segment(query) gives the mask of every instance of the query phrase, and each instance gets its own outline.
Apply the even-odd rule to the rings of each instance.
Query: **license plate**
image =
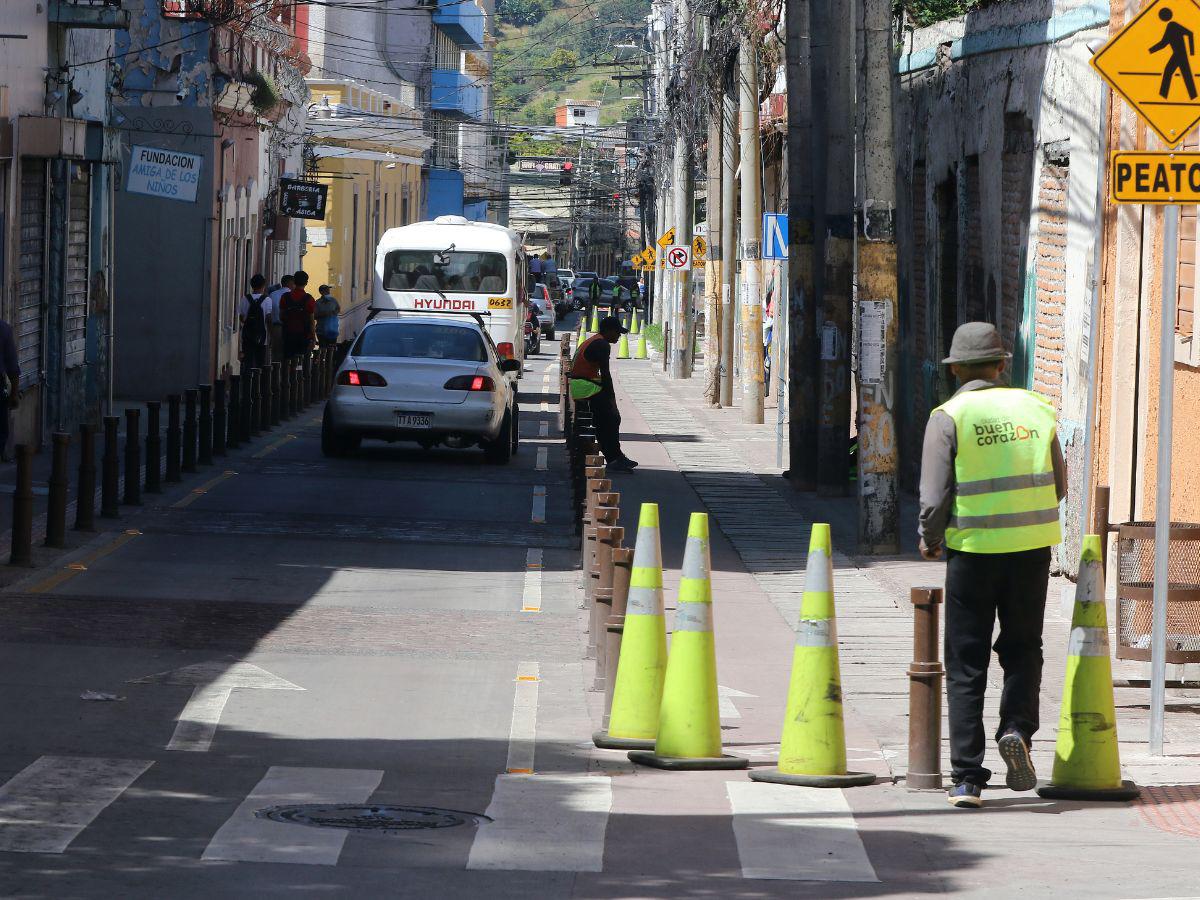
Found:
[[[396,412],[396,426],[399,428],[430,428],[432,417],[430,414]]]

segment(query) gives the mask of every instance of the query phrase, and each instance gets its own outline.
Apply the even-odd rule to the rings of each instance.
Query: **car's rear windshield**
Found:
[[[502,254],[489,252],[413,250],[392,250],[385,255],[383,279],[385,289],[391,291],[415,291],[430,290],[460,293],[505,294],[508,286],[507,261]]]
[[[355,345],[352,355],[364,357],[441,359],[483,362],[488,359],[481,336],[472,329],[458,326],[427,323],[396,322],[392,323],[376,323],[365,329]]]

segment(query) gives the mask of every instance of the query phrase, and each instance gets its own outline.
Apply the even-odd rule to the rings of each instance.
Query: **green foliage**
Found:
[[[273,80],[267,74],[255,69],[247,78],[247,84],[252,85],[254,89],[251,96],[251,102],[257,112],[264,115],[274,109],[282,100],[281,93]]]
[[[964,15],[986,4],[989,0],[895,0],[896,15],[905,12],[917,27],[922,27]]]
[[[497,15],[502,25],[513,25],[519,27],[538,24],[553,5],[552,0],[499,0],[496,9]]]
[[[644,326],[643,330],[646,336],[647,343],[656,350],[661,353],[664,349],[664,344],[662,328],[660,324],[655,323]]]
[[[552,80],[560,80],[573,74],[579,65],[579,56],[577,52],[559,47],[552,52],[542,67],[546,77]]]

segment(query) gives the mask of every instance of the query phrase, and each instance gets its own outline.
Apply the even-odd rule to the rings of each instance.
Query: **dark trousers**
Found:
[[[621,417],[618,410],[615,397],[605,392],[593,396],[586,401],[590,409],[598,443],[607,462],[612,462],[623,457],[619,436]]]
[[[252,369],[257,368],[261,370],[266,368],[270,363],[270,348],[268,344],[253,346],[247,346],[243,347],[242,374],[246,374]]]
[[[945,647],[952,781],[985,784],[992,773],[982,765],[987,745],[982,718],[990,654],[994,648],[1004,673],[1000,704],[1000,722],[996,738],[1014,729],[1028,741],[1039,728],[1039,695],[1043,662],[1042,633],[1051,554],[1050,547],[1016,553],[978,554],[948,550],[945,606]],[[993,628],[998,617],[1000,625],[999,636],[992,645]]]

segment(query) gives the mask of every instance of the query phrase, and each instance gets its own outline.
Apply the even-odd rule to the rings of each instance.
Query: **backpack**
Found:
[[[251,294],[247,294],[248,308],[243,326],[243,340],[252,346],[264,345],[266,338],[266,331],[265,316],[263,310],[263,303],[266,298],[265,294],[256,299]]]
[[[308,336],[308,315],[306,309],[306,302],[303,297],[297,298],[290,292],[282,297],[280,303],[280,320],[285,333],[294,336]]]

